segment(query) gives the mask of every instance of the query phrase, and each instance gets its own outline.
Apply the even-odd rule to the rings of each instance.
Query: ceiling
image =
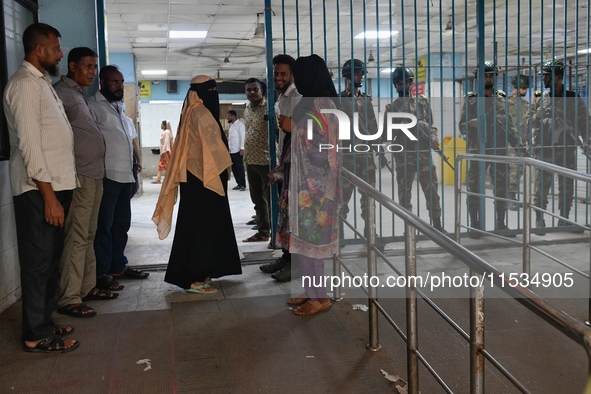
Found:
[[[353,55],[365,61],[374,75],[393,64],[413,64],[415,59],[424,57],[430,52],[468,52],[467,64],[470,68],[476,64],[476,0],[364,0],[277,0],[271,2],[272,16],[273,55],[285,52],[295,57],[316,52],[326,59],[330,68],[338,75],[338,67]],[[106,0],[108,48],[110,52],[133,52],[137,66],[137,79],[162,79],[187,80],[198,74],[219,75],[226,81],[243,81],[250,77],[266,78],[265,40],[252,40],[258,23],[264,23],[264,0]],[[590,0],[533,0],[531,13],[528,1],[485,0],[484,22],[487,60],[496,57],[498,65],[512,69],[518,65],[535,65],[554,54],[558,57],[574,57],[577,49],[587,49],[590,36],[588,10]],[[202,39],[172,39],[168,37],[169,30],[207,30],[207,37]],[[377,25],[380,31],[400,31],[388,39],[352,39],[354,35],[366,30],[376,30]],[[169,75],[154,77],[142,75],[141,70],[166,69]],[[579,55],[575,63],[587,66],[587,56]],[[454,64],[448,66],[459,67],[464,72],[466,63]],[[370,51],[376,61],[369,62]],[[226,55],[231,62],[223,62]]]

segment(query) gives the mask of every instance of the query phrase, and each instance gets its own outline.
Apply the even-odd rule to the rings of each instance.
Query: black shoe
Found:
[[[246,191],[246,187],[244,186],[243,186],[238,189],[241,191]]]
[[[536,229],[535,234],[541,235],[545,235],[546,234],[545,227],[546,227],[545,220],[543,219],[537,219],[536,222]]]
[[[256,219],[254,219],[246,223],[246,225],[256,225],[257,223],[256,224]]]
[[[290,264],[279,271],[271,275],[272,278],[280,282],[287,282],[291,281],[291,263],[288,263]]]
[[[232,190],[240,190],[240,186],[234,186],[236,187],[232,188]]]
[[[448,234],[448,232],[442,227],[441,220],[440,218],[437,218],[433,219],[433,227],[439,231],[444,234]]]
[[[482,234],[479,232],[472,229],[468,229],[468,236],[473,239],[478,239],[480,238]],[[475,222],[470,225],[475,229],[480,229],[480,224],[479,222]]]
[[[512,238],[516,237],[516,234],[510,233],[511,230],[503,223],[497,223],[495,226],[495,231],[498,233],[507,237]]]
[[[277,272],[290,265],[290,262],[287,261],[282,258],[279,258],[273,262],[269,263],[259,266],[259,268],[262,272],[267,273],[273,273]]]
[[[566,226],[573,227],[573,229],[571,230],[567,230],[567,232],[576,234],[580,234],[584,232],[585,231],[581,228],[577,226],[575,226],[563,219],[559,219],[558,223],[557,224],[558,227],[568,227]]]

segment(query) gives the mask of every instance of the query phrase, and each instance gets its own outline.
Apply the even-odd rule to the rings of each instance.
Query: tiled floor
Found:
[[[0,316],[0,393],[298,393],[302,392],[363,393],[396,392],[396,385],[405,386],[402,381],[392,383],[385,379],[380,370],[406,379],[406,350],[404,343],[384,318],[380,319],[379,327],[381,350],[375,353],[365,349],[368,338],[368,313],[351,308],[353,304],[367,304],[358,291],[346,290],[343,301],[336,303],[327,313],[305,318],[295,316],[284,303],[291,293],[297,291],[297,283],[278,283],[259,270],[256,262],[249,261],[243,267],[243,275],[228,277],[214,282],[221,292],[213,295],[188,294],[162,280],[173,234],[163,241],[159,241],[150,219],[159,186],[144,182],[144,195],[133,199],[133,220],[127,256],[133,265],[150,267],[151,276],[145,280],[127,280],[118,300],[90,302],[99,314],[91,319],[77,319],[55,314],[56,322],[74,324],[77,332],[72,336],[81,341],[79,350],[61,355],[44,355],[25,353],[20,348],[20,304],[15,304]],[[585,382],[588,361],[583,349],[512,300],[492,297],[486,301],[486,348],[534,393],[580,393]],[[469,393],[469,344],[422,301],[419,305],[419,349],[455,393]],[[247,192],[229,191],[238,241],[253,233],[246,224],[253,212]],[[419,257],[419,266],[434,272],[444,268],[452,272],[462,272],[453,260],[437,251],[431,242],[423,241],[418,244],[424,254]],[[563,251],[573,263],[588,273],[589,243],[577,243],[561,246],[551,243],[545,246],[550,251]],[[501,247],[490,240],[489,246],[478,252],[498,264],[519,264],[520,248]],[[443,298],[436,301],[464,330],[468,329],[468,300],[455,298]],[[511,393],[518,392],[487,362],[485,384],[488,393]],[[380,301],[402,330],[406,332],[404,299],[385,296]],[[568,297],[553,300],[581,320],[586,319],[586,299]],[[273,258],[265,243],[250,244],[238,243],[247,257],[258,256],[263,260]],[[422,366],[419,372],[422,393],[445,392]],[[401,245],[388,244],[387,254],[396,265],[404,265]],[[357,257],[358,246],[348,246],[344,251],[353,267],[363,267],[364,257]],[[137,365],[137,360],[151,359],[152,369],[144,372],[145,365]],[[547,266],[547,262],[537,257],[537,266]],[[466,240],[472,247],[479,244]]]

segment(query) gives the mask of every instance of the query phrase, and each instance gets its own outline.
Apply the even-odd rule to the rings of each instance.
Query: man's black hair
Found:
[[[258,83],[260,87],[262,96],[265,97],[266,97],[267,87],[267,85],[259,79],[252,77],[253,78],[249,78],[245,83],[245,87],[247,84],[254,83]]]
[[[107,75],[114,71],[122,73],[120,69],[116,66],[112,65],[109,65],[102,67],[99,73],[99,78],[101,81],[105,79]]]
[[[234,110],[229,110],[228,113],[229,114],[232,116],[237,117],[237,112]]]
[[[44,38],[49,39],[52,35],[58,38],[62,38],[60,32],[55,28],[47,24],[43,23],[34,23],[27,27],[23,33],[22,41],[25,53],[26,54],[30,53],[31,51],[35,50],[36,45],[41,44]]]
[[[275,56],[272,60],[273,67],[274,66],[278,64],[285,64],[289,65],[291,71],[293,68],[295,61],[295,60],[292,56],[284,54],[280,54]]]
[[[98,56],[96,52],[92,49],[88,47],[74,47],[68,54],[67,63],[73,62],[78,63],[82,58],[87,57],[93,57],[98,58]]]

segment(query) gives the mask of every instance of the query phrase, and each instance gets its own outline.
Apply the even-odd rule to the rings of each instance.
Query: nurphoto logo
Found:
[[[362,141],[382,141],[382,143],[371,144],[367,143],[354,144],[346,143],[344,145],[322,144],[319,145],[319,151],[336,149],[338,151],[345,151],[362,153],[372,151],[381,152],[398,153],[404,150],[402,145],[394,143],[384,143],[383,141],[393,141],[393,130],[397,129],[401,131],[412,141],[417,141],[417,138],[409,129],[417,125],[417,119],[415,115],[407,113],[395,112],[386,112],[386,139],[381,138],[384,131],[384,113],[379,113],[378,128],[375,134],[368,135],[364,134],[359,131],[359,114],[354,111],[353,118],[353,131],[356,138]],[[332,114],[336,116],[338,121],[338,132],[339,140],[344,141],[351,141],[351,124],[349,116],[343,111],[335,109],[321,109],[320,112],[310,108],[306,108],[309,112],[305,113],[311,118],[307,120],[307,140],[313,139],[313,133],[314,121],[322,129],[328,129],[328,123],[326,119],[322,114]],[[407,123],[393,123],[394,118],[398,119],[407,119],[411,121]]]

